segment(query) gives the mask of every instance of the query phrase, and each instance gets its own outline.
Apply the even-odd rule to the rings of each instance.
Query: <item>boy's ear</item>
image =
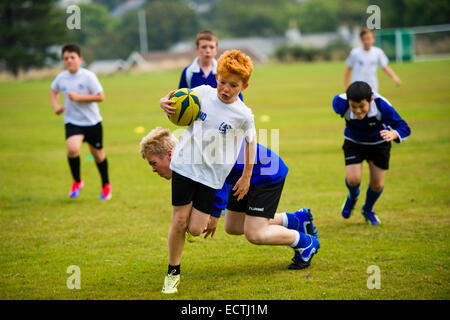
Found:
[[[374,101],[374,97],[372,96],[370,101],[368,102],[371,103]]]
[[[250,83],[247,83],[243,85],[241,91],[243,91],[248,88],[249,84]]]
[[[171,160],[173,152],[172,148],[171,150],[170,148],[167,152],[169,159],[170,160]]]

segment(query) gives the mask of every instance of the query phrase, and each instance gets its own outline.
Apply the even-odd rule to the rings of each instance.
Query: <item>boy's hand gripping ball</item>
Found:
[[[169,99],[176,102],[171,106],[176,108],[175,113],[171,116],[169,116],[169,120],[173,123],[179,126],[189,126],[193,121],[197,119],[200,111],[200,99],[196,93],[192,90],[187,88],[183,88],[177,90],[171,95]]]

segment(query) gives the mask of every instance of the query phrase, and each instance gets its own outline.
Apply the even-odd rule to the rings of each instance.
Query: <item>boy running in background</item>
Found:
[[[68,160],[73,179],[72,187],[69,193],[69,198],[76,198],[80,196],[80,191],[84,185],[80,172],[80,153],[82,142],[84,141],[88,142],[91,153],[94,158],[102,180],[102,187],[100,195],[100,200],[111,200],[111,186],[108,175],[108,162],[103,147],[102,117],[101,117],[97,103],[104,101],[104,94],[103,89],[95,74],[87,69],[81,68],[82,59],[80,48],[76,45],[68,44],[63,46],[62,51],[63,63],[66,70],[57,75],[51,85],[50,98],[54,112],[58,115],[64,113],[65,132]],[[64,106],[59,105],[58,96],[63,91],[64,99]]]
[[[343,148],[345,157],[346,173],[345,183],[349,192],[342,208],[342,215],[345,219],[349,218],[353,211],[360,192],[359,188],[362,174],[362,161],[367,160],[370,172],[370,180],[366,195],[366,199],[361,212],[367,222],[373,225],[379,225],[380,221],[373,210],[374,204],[383,192],[385,174],[389,167],[391,141],[399,143],[405,140],[410,134],[410,129],[408,125],[385,98],[372,91],[370,86],[364,82],[358,81],[351,84],[345,93],[335,96],[332,103],[334,111],[345,119],[346,125],[344,133],[345,138]]]
[[[351,73],[352,75],[352,82],[359,81],[363,81],[369,84],[373,91],[373,92],[378,93],[378,87],[377,68],[381,67],[383,71],[391,77],[397,86],[401,85],[401,81],[399,78],[391,68],[387,66],[388,64],[388,59],[382,49],[374,46],[375,38],[373,30],[365,28],[360,32],[360,36],[362,47],[352,49],[348,57],[345,62],[347,66],[344,79],[345,88],[348,88]]]

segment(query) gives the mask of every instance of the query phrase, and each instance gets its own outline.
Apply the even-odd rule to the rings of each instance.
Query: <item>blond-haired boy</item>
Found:
[[[303,208],[293,213],[276,213],[286,177],[289,169],[277,154],[262,145],[257,144],[257,155],[251,179],[251,184],[248,194],[240,201],[236,201],[236,197],[230,193],[231,187],[242,174],[242,159],[244,154],[241,148],[238,158],[226,180],[224,186],[215,194],[214,207],[207,226],[203,231],[205,238],[209,235],[213,237],[222,211],[226,208],[226,212],[224,226],[227,233],[233,235],[245,235],[248,241],[257,245],[290,245],[296,252],[288,269],[301,269],[309,267],[312,258],[317,252],[320,247],[315,228],[312,221],[313,217],[310,210]],[[172,179],[172,171],[170,167],[170,162],[177,140],[170,130],[157,127],[140,141],[140,153],[152,168],[153,172],[166,179]],[[188,223],[188,232],[192,225]]]

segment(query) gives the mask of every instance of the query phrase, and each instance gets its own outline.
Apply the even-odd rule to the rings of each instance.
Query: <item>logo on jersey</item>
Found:
[[[83,90],[84,89],[84,85],[80,83],[78,86],[79,90]]]
[[[219,127],[219,132],[224,135],[226,134],[227,130],[232,129],[231,125],[228,124],[224,122],[222,122]]]
[[[371,122],[370,121],[369,126],[375,126],[376,124],[376,122]]]
[[[207,116],[207,114],[201,111],[200,111],[198,116],[202,121],[206,121],[205,120]]]

